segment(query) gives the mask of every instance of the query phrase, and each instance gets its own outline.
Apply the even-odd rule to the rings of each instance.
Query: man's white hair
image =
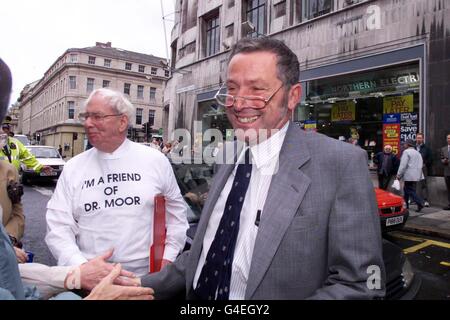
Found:
[[[108,105],[114,109],[117,113],[124,114],[127,116],[129,123],[133,117],[135,113],[135,108],[131,103],[122,93],[106,88],[100,88],[93,91],[92,92],[84,104],[84,110],[92,99],[96,96],[101,96],[105,100]]]

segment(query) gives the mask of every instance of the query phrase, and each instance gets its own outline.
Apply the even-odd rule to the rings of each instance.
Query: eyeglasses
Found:
[[[92,121],[97,122],[102,122],[107,117],[116,116],[120,116],[124,115],[122,113],[118,114],[112,114],[106,115],[99,113],[92,113],[87,112],[83,113],[80,113],[78,116],[79,120],[83,123],[89,118],[91,118]]]
[[[236,103],[237,99],[245,100],[246,104],[251,108],[256,109],[262,109],[266,107],[266,106],[275,95],[284,85],[284,83],[270,95],[267,99],[263,97],[259,96],[235,96],[228,94],[223,94],[219,92],[224,88],[225,84],[223,84],[220,88],[215,95],[215,99],[219,104],[228,108],[233,106]]]

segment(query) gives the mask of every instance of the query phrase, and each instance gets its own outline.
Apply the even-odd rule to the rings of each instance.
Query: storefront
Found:
[[[353,72],[344,72],[338,75],[333,75],[317,78],[302,82],[303,91],[301,104],[296,108],[293,120],[306,130],[313,130],[337,139],[357,144],[368,152],[369,159],[376,153],[382,150],[384,145],[390,144],[398,154],[401,150],[401,143],[408,139],[415,139],[417,132],[423,128],[424,121],[423,117],[424,113],[421,103],[423,97],[422,86],[420,50],[407,49],[406,51],[387,54],[382,56],[390,55],[390,61],[394,57],[399,63],[382,66],[376,66],[377,62],[384,59],[370,57],[354,63],[346,62],[347,66],[337,65],[328,67],[328,71],[343,68]],[[416,59],[406,59],[401,61],[405,54],[411,54],[416,55]],[[372,66],[360,72],[358,68]]]

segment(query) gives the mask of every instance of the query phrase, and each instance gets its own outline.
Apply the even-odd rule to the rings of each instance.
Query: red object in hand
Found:
[[[150,268],[149,272],[151,273],[160,271],[163,258],[166,236],[165,206],[165,200],[164,196],[160,195],[156,195],[154,201],[153,238],[153,242],[150,248]]]

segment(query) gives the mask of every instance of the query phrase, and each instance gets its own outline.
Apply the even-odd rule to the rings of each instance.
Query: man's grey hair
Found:
[[[89,96],[84,105],[84,110],[92,99],[96,96],[101,96],[105,100],[108,105],[114,109],[117,113],[121,114],[125,114],[130,122],[133,117],[135,112],[135,108],[131,103],[122,93],[106,88],[100,88],[93,91]]]
[[[268,52],[275,54],[277,58],[277,67],[278,77],[283,83],[283,84],[289,88],[299,82],[299,62],[297,57],[293,51],[283,42],[276,39],[265,37],[258,38],[243,38],[234,45],[228,60],[228,64],[234,56],[241,53]]]

